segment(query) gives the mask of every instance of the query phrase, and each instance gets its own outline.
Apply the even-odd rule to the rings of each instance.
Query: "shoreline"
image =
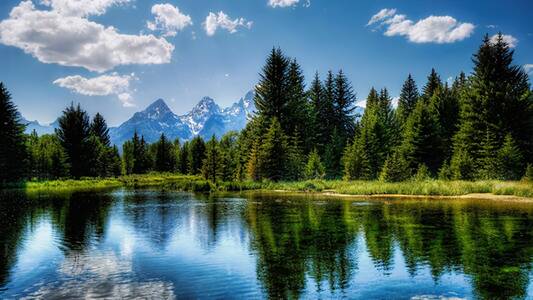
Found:
[[[533,201],[533,182],[517,181],[445,181],[435,180],[392,183],[376,181],[313,180],[293,182],[222,182],[214,184],[197,176],[183,175],[166,173],[151,173],[142,175],[128,175],[115,178],[88,178],[77,180],[60,180],[33,182],[27,182],[17,188],[11,188],[7,190],[22,190],[29,194],[83,192],[87,192],[119,187],[132,188],[157,187],[169,190],[196,192],[247,192],[280,193],[296,193],[310,195],[361,198],[386,198],[403,199],[407,198],[448,199],[458,198],[469,199],[489,199],[513,201]]]

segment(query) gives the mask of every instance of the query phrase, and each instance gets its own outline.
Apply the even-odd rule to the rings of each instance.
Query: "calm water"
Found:
[[[29,198],[12,193],[0,196],[0,298],[163,298],[193,299],[230,298],[246,299],[263,298],[339,298],[364,299],[533,298],[532,278],[533,246],[533,204],[466,200],[444,201],[399,200],[383,201],[354,201],[343,199],[325,199],[297,196],[210,196],[168,192],[115,190],[96,194],[80,194]]]

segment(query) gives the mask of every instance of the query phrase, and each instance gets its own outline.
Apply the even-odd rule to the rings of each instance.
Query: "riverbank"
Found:
[[[172,190],[178,190],[198,192],[224,192],[247,191],[280,191],[318,193],[339,195],[362,196],[385,196],[392,197],[415,196],[456,196],[478,195],[501,195],[533,198],[533,182],[523,181],[446,181],[438,180],[410,181],[394,183],[375,181],[315,180],[295,182],[223,182],[214,184],[200,177],[172,174],[151,173],[143,175],[130,175],[113,178],[88,178],[77,180],[32,181],[24,183],[23,187],[28,193],[89,191],[117,187],[139,188],[156,186]]]

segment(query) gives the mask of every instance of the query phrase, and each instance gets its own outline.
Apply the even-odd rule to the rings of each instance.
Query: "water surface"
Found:
[[[261,195],[257,194],[214,196],[152,190],[129,190],[120,189],[106,192],[59,195],[27,196],[13,192],[0,195],[0,298],[110,298],[221,299],[287,298],[414,299],[479,298],[486,299],[533,298],[532,278],[533,246],[533,204],[525,203],[470,200],[354,200],[286,195]]]

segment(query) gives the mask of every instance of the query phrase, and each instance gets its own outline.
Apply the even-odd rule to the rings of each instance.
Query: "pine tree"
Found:
[[[284,179],[289,180],[295,181],[300,179],[303,177],[305,168],[305,162],[304,155],[299,135],[297,131],[289,138],[287,153],[287,169],[285,173]]]
[[[427,79],[427,82],[423,89],[423,92],[422,97],[425,101],[429,101],[429,100],[438,89],[442,89],[442,82],[440,78],[440,77],[435,70],[436,69],[432,69],[430,74]]]
[[[110,148],[108,154],[109,158],[108,175],[109,176],[117,177],[121,175],[122,173],[122,165],[121,158],[119,152],[119,151],[116,145],[114,145],[114,146]]]
[[[442,156],[443,154],[442,160],[449,160],[453,152],[452,141],[453,137],[457,131],[459,120],[459,100],[450,89],[449,90],[446,84],[442,89],[438,88],[433,94],[429,101],[429,105],[432,112],[436,115],[439,125],[439,133],[443,149]]]
[[[260,147],[258,141],[257,141],[255,142],[254,142],[250,150],[250,154],[246,164],[246,173],[248,178],[254,181],[258,181],[261,177],[260,164],[259,158],[260,154]]]
[[[527,181],[533,181],[533,166],[532,164],[528,164],[526,168],[525,174],[524,175],[522,179],[522,180]]]
[[[324,159],[326,170],[326,177],[329,179],[334,179],[342,177],[342,166],[341,162],[343,151],[345,147],[345,141],[335,126],[331,135],[331,139],[329,143],[326,147],[324,155]]]
[[[188,170],[189,174],[193,175],[197,175],[201,173],[201,169],[203,161],[205,157],[205,150],[206,148],[204,140],[198,136],[191,140],[188,153]]]
[[[65,150],[70,168],[70,173],[74,178],[78,178],[89,175],[90,171],[90,167],[89,163],[94,160],[92,159],[93,151],[88,147],[88,143],[90,135],[90,128],[89,117],[86,111],[82,110],[79,104],[75,108],[73,102],[71,105],[64,110],[62,115],[59,119],[59,127],[56,132],[62,146]]]
[[[176,164],[176,159],[174,151],[173,144],[169,141],[167,139],[165,135],[161,134],[159,141],[156,143],[155,165],[155,169],[160,172],[174,172]]]
[[[390,182],[399,182],[404,181],[410,178],[412,171],[410,167],[403,154],[399,151],[394,151],[387,159],[384,164],[379,177],[381,181]]]
[[[353,136],[355,121],[353,113],[355,109],[355,104],[356,98],[351,84],[341,69],[337,74],[334,80],[333,103],[335,117],[334,124],[344,144],[346,140]]]
[[[321,161],[320,157],[317,150],[315,149],[314,149],[310,152],[306,166],[305,173],[305,177],[308,179],[322,179],[325,175],[325,168]]]
[[[189,147],[190,143],[187,141],[185,142],[184,142],[181,148],[179,153],[178,166],[178,171],[182,174],[188,174],[189,170],[188,164],[189,158]]]
[[[452,160],[452,164],[461,160],[454,157],[468,155],[472,161],[472,174],[461,174],[465,177],[472,178],[476,176],[475,171],[483,168],[488,155],[487,151],[483,151],[483,139],[489,130],[494,137],[495,144],[499,146],[503,144],[506,135],[511,134],[520,150],[529,161],[533,155],[533,100],[529,87],[527,74],[519,67],[513,65],[513,52],[500,35],[494,44],[487,35],[474,58],[474,73],[468,81],[468,88],[461,93],[461,105],[459,130],[454,137],[454,152]]]
[[[222,178],[223,174],[223,170],[222,159],[219,148],[218,143],[214,134],[211,139],[206,143],[206,154],[204,159],[202,165],[201,171],[202,175],[205,179],[215,183]]]
[[[220,140],[219,144],[220,154],[222,158],[222,175],[221,180],[226,181],[239,180],[239,162],[240,164],[239,155],[239,149],[238,144],[239,134],[234,131],[230,131],[223,136]]]
[[[358,138],[349,146],[348,146],[343,157],[344,173],[344,180],[355,180],[368,179],[372,178],[372,173],[370,162],[367,157],[365,149],[365,143],[364,138]]]
[[[133,143],[130,139],[130,141],[126,141],[122,146],[123,150],[122,161],[123,173],[127,175],[133,174],[134,168],[135,159],[134,158],[134,150]]]
[[[286,124],[282,124],[282,128],[285,132],[297,134],[301,140],[302,144],[301,146],[306,150],[312,144],[311,135],[314,133],[310,131],[311,122],[309,117],[310,115],[310,106],[307,100],[305,90],[305,80],[300,66],[294,58],[289,65],[287,77],[288,100],[287,105],[287,113]]]
[[[403,127],[407,120],[410,114],[411,114],[415,107],[419,97],[418,89],[416,83],[413,78],[411,74],[409,74],[408,77],[404,83],[401,90],[400,97],[398,103],[398,107],[396,111],[398,121],[401,127]]]
[[[401,146],[401,150],[412,171],[415,171],[418,166],[422,164],[426,165],[429,169],[431,173],[436,174],[444,161],[442,156],[443,152],[438,119],[435,113],[426,102],[421,101],[416,104],[415,109],[410,116],[405,126],[404,137]]]
[[[100,142],[106,147],[109,147],[110,145],[109,129],[108,128],[105,120],[101,114],[97,113],[93,119],[91,125],[90,130],[92,135],[94,135],[99,138]]]
[[[283,180],[285,177],[288,158],[287,159],[288,149],[288,142],[287,137],[281,128],[280,124],[276,118],[273,118],[269,129],[263,139],[258,158],[258,163],[261,177],[275,181]]]
[[[518,180],[522,177],[524,170],[524,159],[519,149],[511,135],[507,134],[504,141],[502,148],[498,151],[497,156],[497,160],[499,164],[499,175],[500,179],[507,180]]]
[[[290,98],[289,97],[289,83],[288,76],[290,61],[282,52],[280,48],[272,50],[260,75],[260,80],[256,87],[254,99],[258,114],[267,118],[277,118],[280,123],[285,125],[291,122],[288,111]]]
[[[312,127],[313,137],[312,141],[319,153],[323,153],[325,145],[327,144],[327,138],[330,134],[326,131],[328,127],[324,125],[331,121],[327,118],[325,110],[326,110],[326,102],[324,90],[318,72],[316,72],[309,91],[308,92],[309,101],[310,105],[310,117],[312,124],[311,129]]]

